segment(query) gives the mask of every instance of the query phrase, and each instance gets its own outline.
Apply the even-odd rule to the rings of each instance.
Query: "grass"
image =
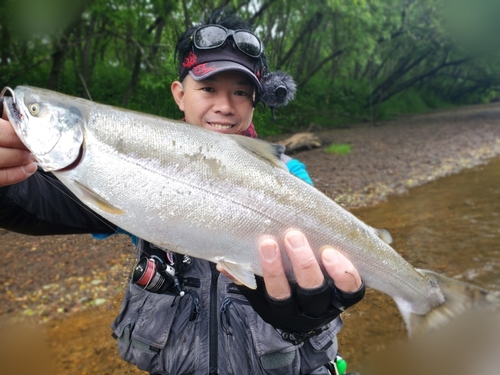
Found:
[[[351,152],[351,146],[348,144],[336,144],[334,143],[324,149],[325,152],[331,154],[335,154],[339,155],[352,153]]]

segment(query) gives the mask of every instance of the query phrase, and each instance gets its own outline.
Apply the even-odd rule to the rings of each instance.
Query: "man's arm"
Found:
[[[82,203],[58,180],[52,174],[39,171],[27,179],[17,184],[0,187],[0,227],[8,230],[25,234],[34,235],[71,234],[92,233],[111,234],[115,232],[116,226],[105,220],[89,209]]]

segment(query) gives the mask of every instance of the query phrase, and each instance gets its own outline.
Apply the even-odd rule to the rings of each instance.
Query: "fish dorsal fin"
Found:
[[[73,179],[73,183],[77,186],[80,191],[81,196],[80,199],[85,202],[89,202],[103,211],[115,215],[122,215],[126,212],[110,204],[102,197],[97,193],[91,189],[85,186],[79,182]]]
[[[391,235],[389,231],[385,229],[373,228],[376,233],[381,240],[388,244],[391,244],[393,240]]]
[[[273,165],[288,171],[285,163],[281,159],[281,157],[284,152],[285,148],[283,145],[271,143],[262,140],[256,139],[251,138],[239,135],[228,135],[231,137],[242,147],[254,154],[258,157],[266,161],[271,163]]]
[[[250,265],[237,263],[222,258],[218,260],[218,264],[230,275],[237,281],[251,289],[255,290],[257,287],[255,276],[252,269]]]

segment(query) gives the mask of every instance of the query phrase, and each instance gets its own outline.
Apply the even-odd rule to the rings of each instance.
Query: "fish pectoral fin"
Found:
[[[285,150],[285,148],[283,145],[271,143],[258,139],[251,138],[238,135],[228,135],[231,137],[242,147],[254,154],[260,158],[270,163],[275,166],[288,171],[286,164],[280,159]]]
[[[249,288],[255,290],[257,287],[255,276],[252,269],[250,265],[246,264],[241,264],[230,261],[221,258],[218,262],[223,269],[237,281]]]
[[[373,228],[378,236],[381,240],[388,244],[391,244],[393,241],[392,237],[389,231],[385,229]]]
[[[77,186],[80,191],[82,196],[81,200],[91,203],[103,211],[115,215],[122,215],[126,212],[110,204],[102,197],[91,189],[85,186],[79,182],[73,179],[73,183]]]

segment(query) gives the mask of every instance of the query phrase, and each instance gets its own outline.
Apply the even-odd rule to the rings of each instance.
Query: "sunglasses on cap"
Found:
[[[260,56],[262,52],[262,44],[259,38],[252,33],[246,30],[231,30],[219,25],[207,25],[201,27],[194,32],[192,39],[195,47],[201,50],[214,49],[222,46],[229,36],[231,35],[238,49],[245,54],[251,57],[256,58]]]

